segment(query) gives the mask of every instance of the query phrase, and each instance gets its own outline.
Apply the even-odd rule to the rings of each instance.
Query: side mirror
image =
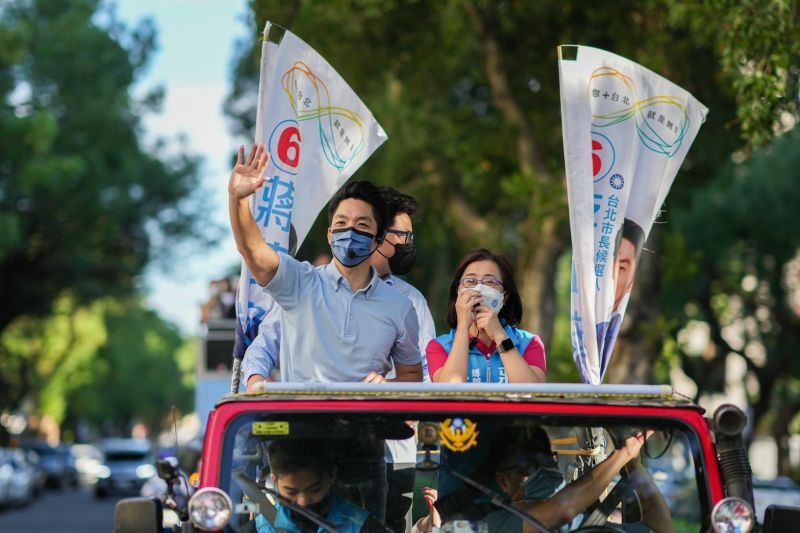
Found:
[[[163,514],[161,501],[156,498],[127,498],[119,501],[116,506],[115,513],[115,520],[114,533],[164,533],[163,526]]]
[[[766,508],[764,519],[764,526],[762,531],[765,533],[775,533],[785,531],[790,531],[794,529],[800,521],[800,508],[787,506],[771,505]]]
[[[156,462],[156,470],[159,477],[170,485],[174,484],[179,478],[179,470],[173,463],[166,459],[161,459]]]

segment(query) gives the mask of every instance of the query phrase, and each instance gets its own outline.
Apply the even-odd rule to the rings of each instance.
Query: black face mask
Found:
[[[394,244],[395,252],[393,256],[388,259],[389,267],[393,275],[403,275],[408,273],[413,267],[416,260],[416,250],[413,244]]]
[[[321,518],[324,518],[329,513],[331,504],[331,493],[329,491],[324,498],[317,502],[305,506],[304,508]],[[298,527],[302,531],[316,532],[319,527],[316,523],[297,512],[292,510],[288,510],[292,520]]]

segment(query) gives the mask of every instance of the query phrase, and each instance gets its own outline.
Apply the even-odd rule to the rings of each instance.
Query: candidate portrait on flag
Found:
[[[571,334],[574,358],[583,382],[600,385],[607,369],[635,281],[637,265],[649,233],[677,173],[707,113],[707,109],[690,94],[662,77],[629,60],[589,46],[559,46],[559,68],[561,91],[562,126],[573,255],[571,293]]]

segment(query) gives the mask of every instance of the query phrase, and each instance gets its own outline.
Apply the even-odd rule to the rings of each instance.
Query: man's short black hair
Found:
[[[330,201],[328,211],[328,224],[331,225],[333,217],[340,203],[346,199],[356,199],[361,200],[367,203],[372,207],[377,225],[376,238],[381,241],[388,224],[388,218],[386,206],[383,198],[378,188],[369,181],[352,181],[347,184],[336,193]]]
[[[385,203],[389,222],[391,224],[392,220],[398,215],[404,213],[413,219],[419,208],[419,203],[414,197],[391,187],[379,187],[379,191]]]
[[[323,474],[332,474],[334,470],[334,463],[328,452],[328,447],[325,443],[309,439],[305,440],[291,439],[293,440],[280,440],[272,442],[268,448],[268,458],[271,472],[276,478],[304,470],[310,470],[321,476]]]
[[[629,240],[636,250],[636,256],[637,262],[640,255],[645,239],[644,231],[635,221],[625,218],[622,226],[618,231],[615,241],[614,256],[616,259],[622,238]]]

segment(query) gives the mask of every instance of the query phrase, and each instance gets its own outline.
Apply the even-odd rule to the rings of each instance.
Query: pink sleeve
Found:
[[[426,348],[426,355],[428,366],[428,372],[432,382],[436,372],[443,367],[446,361],[448,354],[443,347],[437,340],[433,339],[428,344]]]
[[[547,374],[545,351],[542,341],[538,336],[534,336],[527,346],[523,354],[523,358],[529,366],[534,366],[542,369]]]

